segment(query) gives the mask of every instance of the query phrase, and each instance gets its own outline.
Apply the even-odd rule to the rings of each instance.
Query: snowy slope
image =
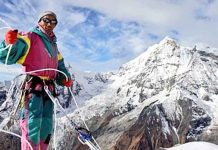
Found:
[[[213,143],[203,142],[191,142],[189,143],[185,143],[187,144],[180,145],[170,148],[166,149],[169,150],[216,150],[218,149],[218,145],[212,144]]]

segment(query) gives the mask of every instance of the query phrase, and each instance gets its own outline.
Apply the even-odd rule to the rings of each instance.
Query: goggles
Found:
[[[47,24],[49,23],[55,25],[57,24],[57,20],[55,19],[51,20],[47,18],[42,18],[42,21]]]

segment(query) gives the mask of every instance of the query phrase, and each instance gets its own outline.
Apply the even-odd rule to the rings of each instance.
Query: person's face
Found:
[[[53,31],[53,30],[57,24],[57,22],[56,18],[52,15],[45,15],[47,16],[43,16],[40,21],[39,24],[46,32],[50,32]]]

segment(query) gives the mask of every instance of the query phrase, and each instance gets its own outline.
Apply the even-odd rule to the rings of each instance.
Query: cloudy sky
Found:
[[[148,47],[160,41],[166,36],[176,39],[181,45],[194,47],[195,43],[204,43],[212,47],[218,47],[217,36],[218,38],[218,0],[51,0],[42,0],[38,1],[32,0],[0,0],[0,28],[9,26],[17,29],[21,31],[27,31],[36,26],[39,13],[45,10],[52,10],[57,14],[59,23],[55,31],[58,41],[58,47],[64,57],[67,64],[71,64],[75,70],[88,71],[106,71],[117,70],[123,64],[143,53]],[[0,29],[0,39],[2,42],[5,33],[7,29]],[[1,72],[8,72],[6,67],[1,65]]]

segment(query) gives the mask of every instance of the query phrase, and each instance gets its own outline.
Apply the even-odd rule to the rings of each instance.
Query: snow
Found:
[[[180,145],[170,148],[165,149],[167,150],[218,150],[218,145],[206,142],[190,142],[188,143],[187,143]]]
[[[197,43],[196,46],[197,49],[204,51],[208,53],[212,53],[218,56],[218,48],[211,47],[204,43]]]

